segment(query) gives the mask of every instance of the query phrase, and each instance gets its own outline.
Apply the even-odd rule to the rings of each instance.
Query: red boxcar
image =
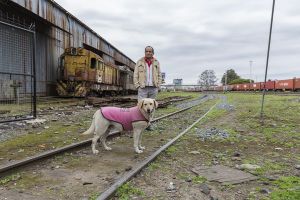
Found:
[[[239,85],[241,85],[241,89],[242,91],[246,91],[250,89],[250,83],[246,83],[242,84]]]
[[[267,81],[265,87],[266,90],[275,90],[275,81]],[[265,89],[264,88],[264,82],[262,82],[261,85],[261,90]]]
[[[259,82],[255,83],[251,83],[250,86],[250,90],[261,90],[261,83]]]
[[[242,84],[235,84],[236,91],[241,91],[242,89]]]
[[[294,90],[296,91],[300,91],[300,78],[295,78],[294,81]]]
[[[275,81],[275,90],[294,90],[294,79],[289,79],[285,80],[279,80]]]
[[[231,84],[232,90],[233,91],[237,91],[238,90],[237,87],[238,84],[233,84],[232,86]]]

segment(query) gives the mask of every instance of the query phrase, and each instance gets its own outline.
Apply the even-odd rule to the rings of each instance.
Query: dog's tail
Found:
[[[96,112],[93,117],[92,123],[88,130],[83,133],[82,134],[82,135],[86,135],[94,133],[95,129],[95,120]]]

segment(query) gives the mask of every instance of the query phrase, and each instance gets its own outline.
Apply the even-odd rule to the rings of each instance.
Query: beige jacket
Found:
[[[144,88],[146,84],[146,63],[144,59],[144,57],[142,57],[142,58],[138,60],[135,66],[133,81],[136,88],[140,88],[138,87]],[[154,58],[154,60],[152,63],[152,73],[153,83],[155,87],[160,87],[162,80],[162,79],[159,61]]]

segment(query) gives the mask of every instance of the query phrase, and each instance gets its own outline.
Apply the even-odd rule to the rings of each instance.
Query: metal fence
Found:
[[[35,118],[36,116],[36,91],[35,68],[35,32],[32,25],[27,28],[13,24],[3,20],[0,17],[0,123]]]

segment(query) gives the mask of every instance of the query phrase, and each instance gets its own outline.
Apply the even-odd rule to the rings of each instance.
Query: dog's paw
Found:
[[[106,146],[105,150],[109,151],[113,149],[111,147],[107,147]]]
[[[143,153],[143,151],[138,149],[136,149],[135,152],[139,154],[142,153]]]
[[[98,154],[100,152],[98,150],[94,150],[93,153],[94,154]]]
[[[145,148],[145,146],[139,146],[139,149],[144,150]]]

